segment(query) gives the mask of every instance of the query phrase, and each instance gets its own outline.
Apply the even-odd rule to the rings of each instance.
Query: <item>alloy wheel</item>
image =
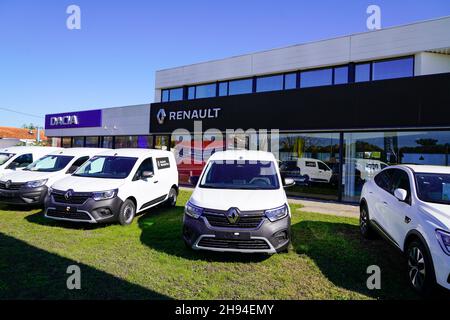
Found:
[[[132,205],[127,205],[124,209],[124,213],[125,219],[127,223],[130,223],[131,221],[134,217],[134,207],[133,209]]]
[[[415,246],[410,248],[408,256],[408,274],[411,282],[414,287],[420,290],[424,286],[426,274],[426,269],[424,255],[418,247]]]
[[[363,234],[365,234],[367,232],[368,226],[368,217],[366,209],[362,209],[361,213],[360,214],[360,229]]]

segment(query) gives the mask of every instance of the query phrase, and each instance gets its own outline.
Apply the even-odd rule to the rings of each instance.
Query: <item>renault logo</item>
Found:
[[[226,215],[228,220],[231,224],[233,224],[237,223],[240,217],[239,210],[236,208],[230,208],[227,213]]]
[[[12,183],[11,179],[10,181],[9,179],[7,182],[6,180],[5,187],[7,189],[9,189]]]
[[[156,117],[159,124],[162,125],[164,122],[166,115],[166,113],[164,109],[160,109],[157,114]]]
[[[64,197],[67,201],[68,200],[72,197],[73,193],[73,192],[72,190],[68,190],[64,195]]]

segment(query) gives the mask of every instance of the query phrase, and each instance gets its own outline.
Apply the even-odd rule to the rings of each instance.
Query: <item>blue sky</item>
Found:
[[[153,102],[154,74],[156,70],[278,47],[366,31],[366,7],[371,4],[380,5],[382,13],[382,27],[386,27],[450,15],[450,0],[409,1],[399,0],[373,1],[355,0],[351,1],[253,0],[228,0],[224,1],[204,0],[127,1],[111,0],[0,0],[0,108],[5,108],[32,115],[37,117],[0,110],[0,126],[20,126],[25,123],[43,124],[45,113],[51,113]],[[67,30],[66,25],[66,9],[71,3],[81,7],[81,30]]]

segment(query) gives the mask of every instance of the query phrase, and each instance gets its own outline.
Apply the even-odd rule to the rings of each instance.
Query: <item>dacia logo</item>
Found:
[[[226,215],[228,220],[231,224],[233,224],[237,223],[240,217],[240,214],[238,209],[236,208],[230,208],[227,213]]]
[[[64,195],[64,197],[67,201],[68,200],[71,198],[73,194],[72,190],[68,190]]]
[[[11,186],[12,182],[13,181],[10,180],[6,181],[5,186],[6,189],[9,189]]]
[[[163,124],[166,117],[166,113],[164,109],[160,109],[157,114],[156,117],[159,124],[161,125]]]

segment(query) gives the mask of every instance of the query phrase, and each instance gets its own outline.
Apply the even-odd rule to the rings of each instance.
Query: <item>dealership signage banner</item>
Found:
[[[88,111],[71,112],[67,113],[53,114],[46,115],[45,120],[45,130],[52,129],[80,128],[93,127],[102,127],[102,110],[90,110]]]

